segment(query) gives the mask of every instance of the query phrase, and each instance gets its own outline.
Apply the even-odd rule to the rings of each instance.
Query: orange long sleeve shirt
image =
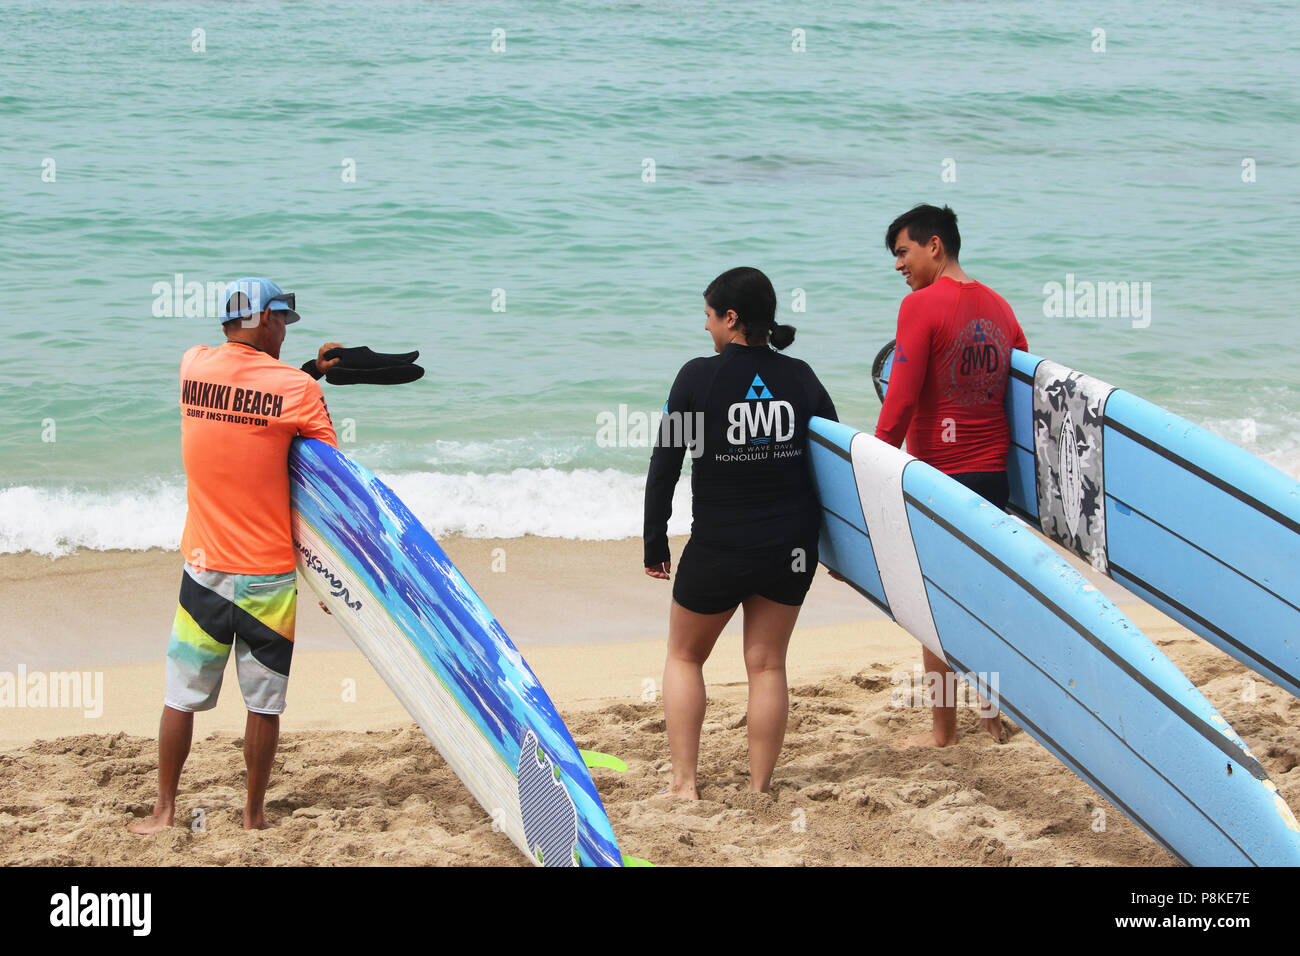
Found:
[[[196,345],[184,354],[180,367],[181,447],[187,482],[187,516],[181,544],[183,558],[196,568],[240,574],[269,574],[293,570],[295,557],[290,526],[288,455],[291,440],[298,435],[320,439],[337,448],[335,432],[320,385],[307,374],[247,344],[228,342],[217,348]]]

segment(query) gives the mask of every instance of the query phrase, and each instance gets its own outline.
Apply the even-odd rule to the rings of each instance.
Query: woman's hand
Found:
[[[667,580],[670,578],[671,560],[667,560],[659,564],[645,567],[645,573],[650,577]]]

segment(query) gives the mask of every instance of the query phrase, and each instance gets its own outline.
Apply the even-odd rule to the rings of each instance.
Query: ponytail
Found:
[[[778,350],[782,350],[788,347],[794,341],[796,330],[795,326],[773,323],[769,337],[769,341],[772,347]]]

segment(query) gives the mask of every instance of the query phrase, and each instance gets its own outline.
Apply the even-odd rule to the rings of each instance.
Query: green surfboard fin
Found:
[[[588,768],[603,767],[622,773],[627,771],[627,765],[619,759],[611,755],[599,752],[586,750],[579,750],[580,755]]]
[[[655,867],[655,865],[647,860],[624,854],[622,854],[622,860],[624,867]]]

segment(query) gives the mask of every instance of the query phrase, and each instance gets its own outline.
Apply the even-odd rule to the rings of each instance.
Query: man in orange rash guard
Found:
[[[132,832],[151,833],[171,827],[181,771],[190,749],[194,712],[215,707],[228,657],[233,647],[241,691],[248,711],[244,748],[249,781],[243,828],[265,829],[264,800],[284,706],[296,617],[295,552],[290,528],[289,447],[294,436],[317,438],[337,447],[335,433],[317,377],[340,360],[325,360],[324,353],[339,343],[325,343],[314,361],[297,370],[278,360],[287,324],[298,321],[295,296],[266,279],[247,278],[228,285],[223,326],[227,341],[219,347],[196,346],[185,352],[180,365],[181,445],[187,480],[187,517],[180,547],[186,562],[167,656],[165,702],[159,733],[159,792],[151,815],[130,825]]]
[[[900,306],[890,379],[875,436],[899,448],[906,437],[907,451],[970,488],[1003,510],[1010,494],[1005,469],[1010,437],[1004,407],[1012,349],[1027,350],[1026,338],[1009,304],[994,291],[971,279],[958,264],[960,241],[956,216],[948,206],[919,205],[896,219],[887,230],[886,245],[912,291]],[[948,746],[956,743],[955,679],[948,664],[926,648],[922,650],[929,686],[942,689],[932,704],[932,732],[902,740],[901,746]],[[1002,739],[1001,718],[991,705],[981,699],[981,727],[998,741]]]

